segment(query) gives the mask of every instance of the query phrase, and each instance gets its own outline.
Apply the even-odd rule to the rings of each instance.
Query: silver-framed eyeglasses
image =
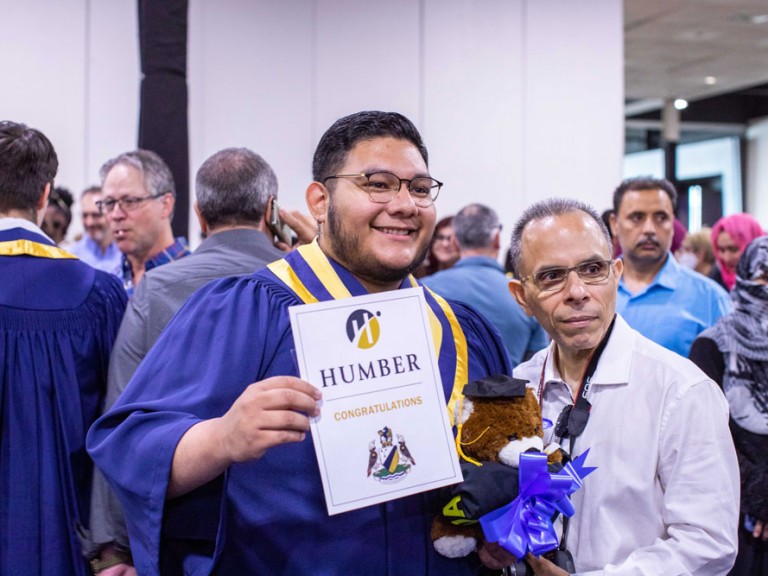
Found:
[[[356,179],[355,184],[367,193],[372,202],[379,203],[387,203],[396,197],[403,183],[405,183],[415,205],[421,207],[427,207],[433,204],[438,196],[443,183],[430,177],[421,176],[410,179],[401,178],[392,173],[384,171],[350,174],[342,174],[329,176],[322,180],[324,185],[328,179],[348,178]]]
[[[142,197],[132,196],[128,196],[118,199],[107,198],[96,202],[95,203],[101,214],[107,214],[112,212],[118,204],[122,210],[126,212],[132,212],[139,208],[144,201],[160,198],[167,193],[159,193],[157,194]]]
[[[606,280],[610,274],[611,266],[614,260],[593,260],[571,267],[557,267],[544,269],[519,280],[523,283],[530,281],[541,291],[558,291],[563,289],[571,272],[575,271],[580,279],[586,284],[598,284]]]

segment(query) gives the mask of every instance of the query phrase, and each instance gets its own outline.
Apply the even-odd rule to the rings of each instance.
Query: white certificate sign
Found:
[[[329,516],[463,481],[461,474],[433,343],[427,305],[421,288],[412,288],[289,308],[300,376],[322,390],[321,416],[311,422],[311,429]]]

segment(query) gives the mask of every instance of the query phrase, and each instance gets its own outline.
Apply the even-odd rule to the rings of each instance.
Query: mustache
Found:
[[[639,240],[636,244],[635,246],[637,247],[641,245],[652,244],[653,246],[660,247],[660,242],[655,239],[651,238],[644,238],[646,239]]]

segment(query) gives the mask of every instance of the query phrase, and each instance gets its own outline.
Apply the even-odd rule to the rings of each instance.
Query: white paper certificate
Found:
[[[339,300],[291,307],[289,311],[301,377],[322,390],[323,398],[320,416],[312,422],[311,429],[329,515],[356,509],[462,481],[430,328],[429,313],[422,288],[411,288]]]

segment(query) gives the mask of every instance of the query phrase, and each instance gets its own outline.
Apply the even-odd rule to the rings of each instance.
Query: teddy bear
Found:
[[[552,471],[560,469],[563,453],[555,443],[545,449],[542,417],[540,407],[532,389],[526,386],[527,382],[504,375],[498,375],[468,383],[464,388],[460,408],[456,410],[458,426],[457,444],[464,481],[451,489],[451,498],[434,520],[431,531],[431,537],[434,547],[441,555],[451,558],[464,557],[475,550],[484,535],[478,519],[485,514],[510,503],[518,495],[518,466],[521,453],[530,451],[547,452]]]

